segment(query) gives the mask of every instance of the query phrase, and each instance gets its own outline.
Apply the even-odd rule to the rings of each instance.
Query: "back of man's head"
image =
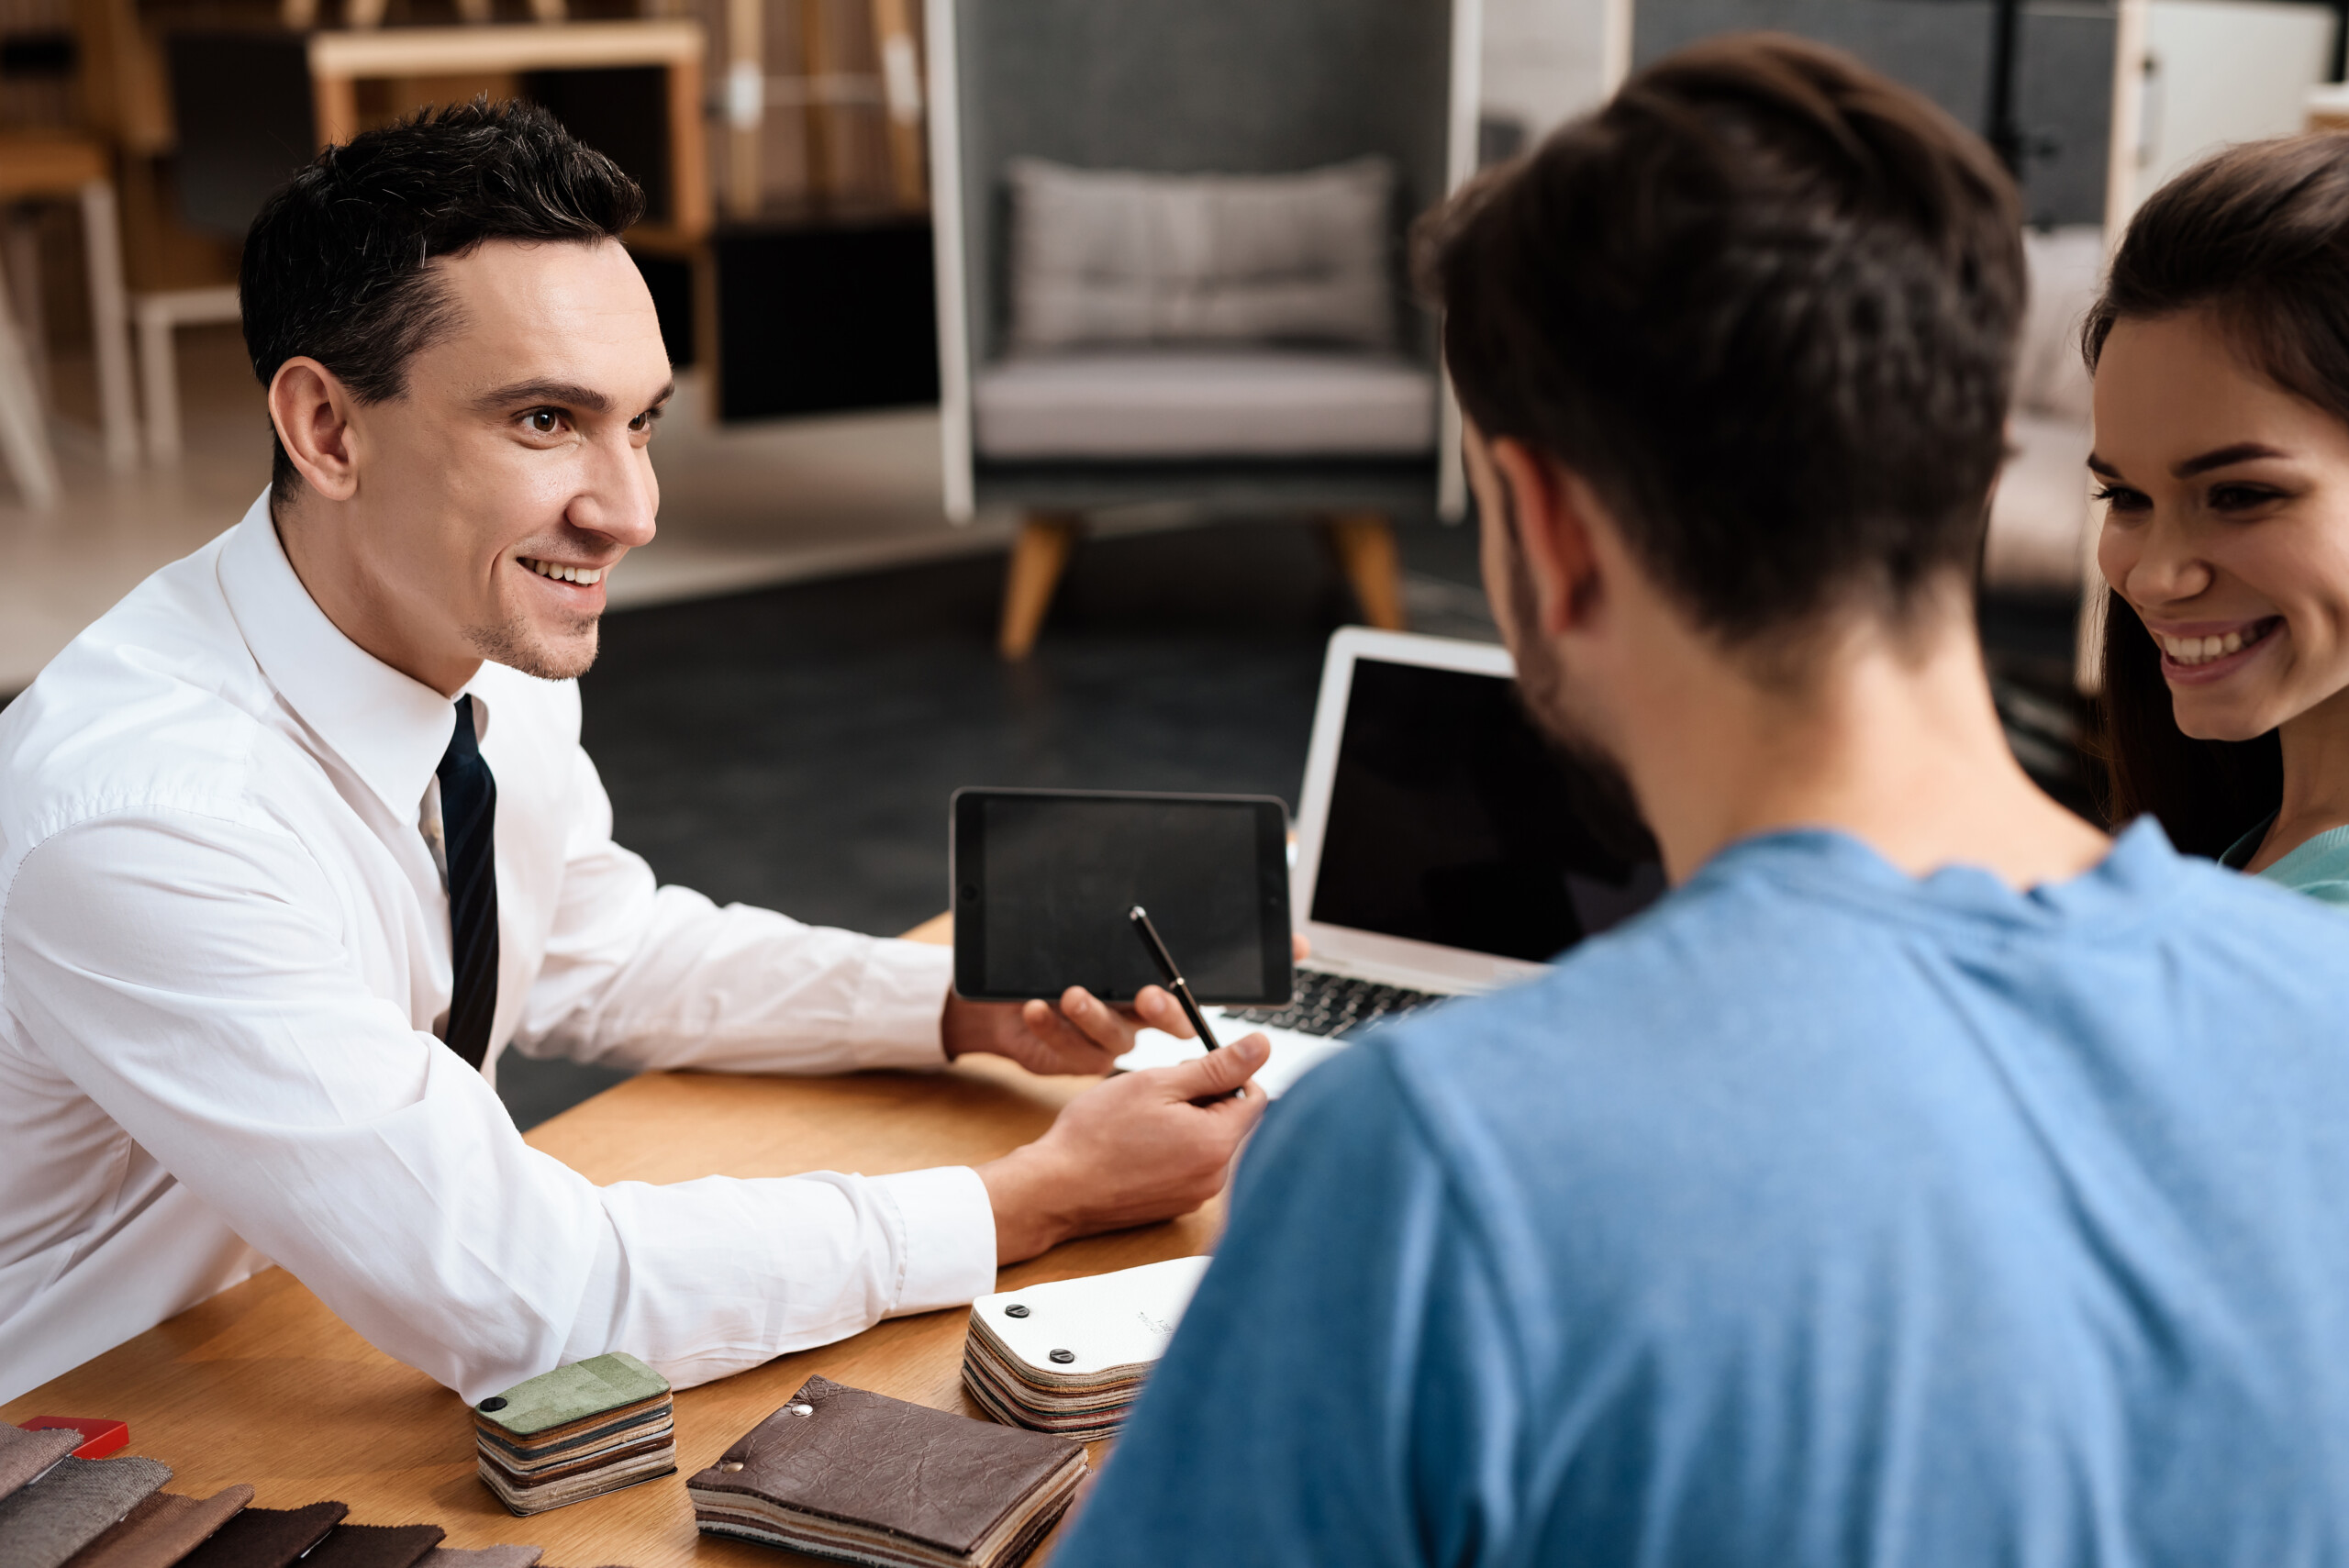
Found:
[[[1699,627],[1738,648],[1851,606],[1898,618],[1925,589],[1972,571],[2001,452],[2015,333],[2024,295],[2019,206],[2010,183],[1985,144],[1925,99],[1838,52],[1786,37],[1749,34],[1683,50],[1632,78],[1599,113],[1558,131],[1528,160],[1479,183],[1430,225],[1422,272],[1445,308],[1445,355],[1464,408],[1486,439],[1511,438],[1579,473],[1611,511],[1642,565]]]
[[[403,395],[409,361],[455,323],[453,305],[435,282],[428,263],[496,240],[590,243],[618,237],[642,214],[642,192],[609,159],[577,141],[544,109],[522,101],[496,104],[480,101],[422,113],[325,150],[266,203],[249,232],[240,266],[239,294],[245,339],[256,374],[266,388],[287,360],[305,355],[324,364],[362,403],[381,403]],[[280,443],[272,481],[281,496],[291,493],[299,477]]]

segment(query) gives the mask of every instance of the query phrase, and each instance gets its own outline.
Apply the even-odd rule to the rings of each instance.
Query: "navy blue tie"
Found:
[[[495,791],[494,777],[478,749],[470,695],[456,701],[454,732],[437,771],[441,788],[441,808],[452,936],[453,987],[444,1042],[470,1065],[478,1069],[484,1059],[495,1007],[499,951],[494,846]]]

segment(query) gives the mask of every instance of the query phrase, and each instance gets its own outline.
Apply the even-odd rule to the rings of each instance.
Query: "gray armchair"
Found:
[[[1407,298],[1401,242],[1410,217],[1440,200],[1475,164],[1478,0],[928,0],[946,511],[960,522],[984,506],[1024,513],[1006,593],[1002,651],[1018,659],[1031,647],[1070,548],[1090,511],[1144,503],[1190,504],[1201,514],[1302,512],[1322,517],[1371,621],[1401,624],[1390,517],[1463,510],[1453,408],[1441,379],[1433,321]],[[1330,264],[1355,283],[1345,322],[1285,294],[1282,273],[1363,202],[1375,181],[1375,232]],[[1119,294],[1118,256],[1183,250],[1203,234],[1244,276],[1186,282],[1179,296]],[[1049,292],[1100,285],[1088,304]],[[1362,268],[1375,268],[1366,323]]]

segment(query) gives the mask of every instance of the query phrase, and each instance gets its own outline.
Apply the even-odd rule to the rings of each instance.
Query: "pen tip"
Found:
[[[1135,905],[1130,909],[1129,916],[1130,920],[1141,920],[1147,918],[1144,907],[1139,905]]]

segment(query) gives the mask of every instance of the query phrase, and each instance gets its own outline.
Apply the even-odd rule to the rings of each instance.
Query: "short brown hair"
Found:
[[[1554,134],[1528,159],[1483,179],[1422,228],[1421,277],[1445,310],[1444,351],[1464,408],[1487,438],[1516,438],[1581,473],[1618,516],[1642,562],[1702,625],[1733,645],[1856,601],[1897,616],[1926,584],[1970,575],[1979,554],[1987,493],[2000,463],[2015,338],[2024,295],[2020,206],[2010,180],[1985,144],[1926,99],[1838,51],[1781,35],[1738,35],[1679,50],[1633,77],[1605,107]]]
[[[2249,362],[2288,392],[2349,421],[2349,132],[2249,143],[2219,152],[2169,182],[2138,210],[2115,257],[2105,292],[2086,320],[2082,347],[2092,371],[2115,324],[2208,307]],[[2279,741],[2272,733],[2243,742],[2199,740],[2179,731],[2155,645],[2118,594],[2109,594],[2104,634],[2101,749],[2110,772],[2105,809],[2114,823],[2151,813],[2179,849],[2215,856],[2280,807],[2282,784]]]

